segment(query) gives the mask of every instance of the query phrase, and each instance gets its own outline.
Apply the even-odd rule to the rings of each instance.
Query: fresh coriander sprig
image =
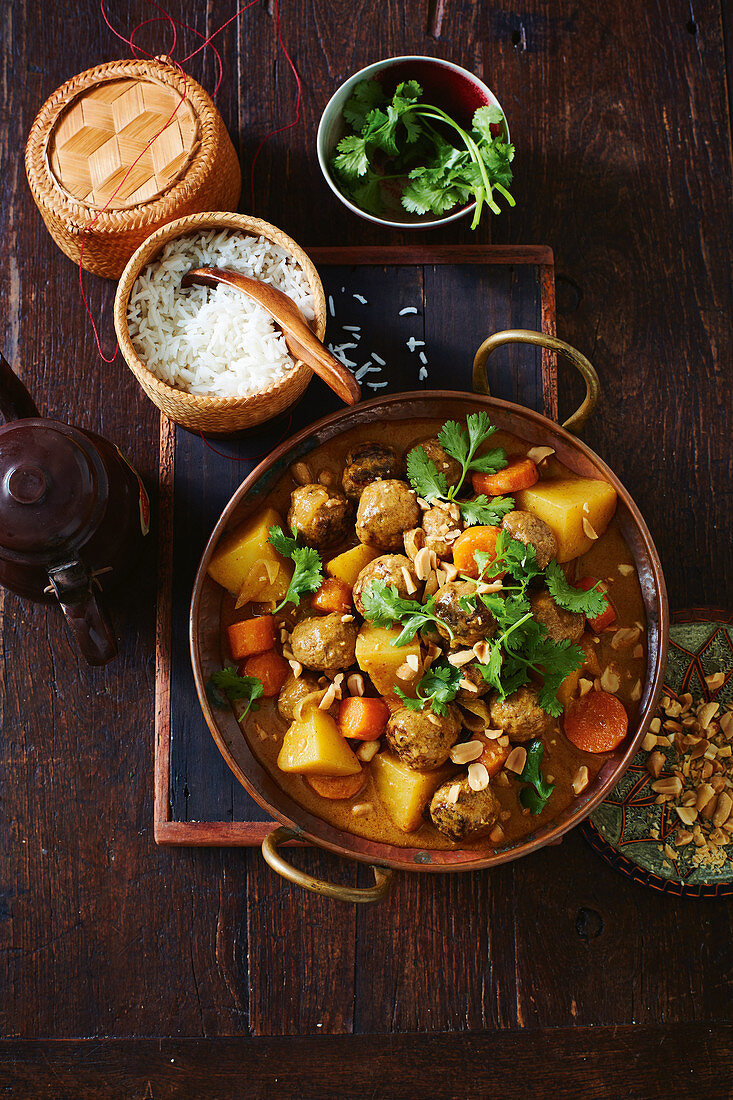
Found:
[[[264,689],[260,680],[254,677],[239,675],[232,666],[212,673],[207,683],[207,693],[211,702],[218,707],[224,707],[229,702],[241,701],[246,703],[244,711],[238,720],[242,722],[251,709],[257,709],[256,700],[262,697]]]
[[[515,507],[512,497],[496,497],[489,501],[484,494],[471,501],[457,501],[458,496],[468,475],[472,472],[494,473],[508,465],[504,448],[494,448],[481,455],[477,453],[480,447],[496,431],[486,412],[468,414],[465,430],[455,420],[444,423],[437,437],[447,454],[460,464],[461,472],[456,484],[448,487],[445,474],[439,471],[422,446],[411,449],[407,457],[407,471],[410,482],[418,495],[428,502],[456,503],[460,509],[464,523],[469,527],[478,523],[499,527],[504,516]]]
[[[508,188],[511,183],[514,148],[507,140],[503,111],[493,105],[481,106],[473,115],[471,131],[467,131],[440,107],[419,102],[424,91],[415,80],[399,83],[390,101],[376,81],[369,80],[358,83],[343,110],[344,119],[355,131],[341,139],[332,162],[344,192],[366,211],[379,215],[390,202],[389,180],[402,190],[401,205],[412,213],[441,215],[458,204],[465,204],[473,198],[476,203],[472,224],[474,230],[479,223],[485,202],[495,214],[501,213],[493,192],[501,193],[511,207],[516,204]]]
[[[524,767],[519,779],[528,785],[520,790],[519,799],[522,806],[531,811],[533,815],[538,815],[543,811],[555,785],[547,782],[541,770],[544,747],[541,740],[535,738],[527,747],[527,755]]]
[[[275,609],[275,614],[289,602],[298,607],[302,595],[317,591],[323,580],[321,557],[315,549],[305,546],[298,546],[296,534],[292,537],[285,534],[279,526],[274,526],[269,529],[268,541],[280,554],[292,560],[294,565],[294,572],[285,596]]]
[[[395,647],[409,644],[421,629],[439,621],[435,613],[435,599],[431,595],[424,603],[414,600],[400,597],[396,585],[388,585],[384,580],[376,579],[362,592],[361,599],[364,609],[364,617],[376,626],[387,627],[397,624],[402,625],[402,631],[392,643]],[[441,623],[449,633],[453,637],[450,627]]]
[[[396,693],[402,700],[404,706],[415,711],[422,711],[427,705],[437,716],[444,716],[448,713],[447,706],[455,697],[460,687],[461,669],[444,662],[434,665],[425,673],[416,686],[416,698],[409,698],[401,691],[399,687],[395,688]]]
[[[501,699],[505,698],[529,682],[533,675],[543,680],[538,692],[538,705],[553,717],[559,717],[563,708],[557,697],[557,691],[567,675],[581,667],[585,659],[585,654],[581,647],[566,639],[556,642],[549,637],[545,626],[534,619],[524,594],[503,599],[495,596],[490,607],[498,622],[500,633],[489,642],[489,659],[477,664],[485,680],[493,686]]]
[[[576,588],[570,585],[560,565],[554,559],[548,565],[545,571],[545,580],[550,594],[557,605],[565,610],[585,614],[590,620],[603,614],[609,605],[605,593],[601,590],[599,581],[591,590],[584,590]]]

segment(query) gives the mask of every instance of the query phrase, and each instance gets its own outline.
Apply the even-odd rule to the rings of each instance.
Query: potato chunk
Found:
[[[396,827],[406,832],[414,832],[423,822],[423,810],[435,791],[455,769],[445,768],[429,771],[422,771],[411,768],[392,754],[383,752],[376,755],[371,762],[371,771],[376,791],[388,816]]]
[[[360,763],[339,730],[331,715],[315,706],[306,706],[304,715],[293,723],[286,732],[277,762],[279,768],[284,772],[328,776],[345,776],[358,774],[361,770]]]
[[[400,628],[382,628],[367,622],[361,626],[356,643],[356,659],[360,667],[371,679],[380,694],[388,696],[394,693],[395,687],[399,687],[406,695],[414,695],[414,687],[421,674],[422,667],[420,645],[417,639],[405,646],[396,646],[392,644],[400,632]],[[411,669],[407,663],[408,655],[417,658],[417,671]]]
[[[340,554],[326,563],[326,573],[330,576],[342,581],[353,588],[360,571],[379,555],[379,551],[371,547],[361,544]]]
[[[224,536],[210,561],[208,572],[212,579],[238,597],[237,607],[253,600],[264,602],[283,600],[293,572],[292,563],[280,555],[268,542],[269,528],[274,525],[282,526],[282,518],[273,508],[265,508]]]
[[[587,534],[583,522],[584,518],[599,538],[604,533],[616,509],[617,497],[615,489],[605,481],[585,478],[560,478],[540,482],[515,494],[516,508],[531,513],[543,520],[550,528],[555,536],[558,546],[557,561],[563,562],[569,561],[588,551],[594,540]]]

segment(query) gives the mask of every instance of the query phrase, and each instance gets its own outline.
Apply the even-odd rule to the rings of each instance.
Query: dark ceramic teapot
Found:
[[[108,617],[98,602],[98,591],[117,580],[132,564],[149,529],[149,501],[139,476],[114,445],[94,433],[41,417],[30,395],[0,354],[0,412],[5,423],[0,427],[0,584],[22,596],[37,600],[58,600],[84,657],[92,665],[106,664],[118,651]]]

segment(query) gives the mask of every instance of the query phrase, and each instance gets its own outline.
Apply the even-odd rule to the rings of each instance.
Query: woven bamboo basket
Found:
[[[43,105],[32,125],[25,153],[26,174],[36,203],[52,237],[66,255],[92,273],[118,279],[131,255],[155,229],[175,218],[206,210],[236,210],[241,189],[241,171],[236,153],[219,113],[204,88],[163,58],[148,61],[123,60],[97,66],[68,80]]]
[[[313,297],[315,314],[314,330],[319,339],[323,339],[326,326],[326,299],[318,272],[307,254],[288,236],[276,227],[264,221],[236,213],[208,212],[181,218],[158,229],[131,257],[119,282],[114,303],[114,325],[122,354],[147,395],[164,414],[187,429],[219,435],[227,435],[255,426],[283,412],[302,396],[312,376],[312,370],[299,359],[283,378],[265,390],[243,398],[209,397],[189,394],[158,379],[138,356],[131,341],[127,320],[128,303],[132,289],[140,272],[162,249],[169,240],[198,231],[230,229],[267,238],[287,251],[303,269]]]

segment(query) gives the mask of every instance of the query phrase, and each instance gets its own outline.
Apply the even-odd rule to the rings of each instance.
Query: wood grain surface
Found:
[[[2,595],[0,929],[0,1032],[10,1039],[169,1036],[156,1044],[66,1047],[47,1042],[5,1048],[8,1096],[235,1096],[234,1073],[247,1073],[252,1096],[341,1096],[350,1094],[469,1097],[491,1063],[498,1096],[541,1095],[720,1097],[730,1095],[731,905],[671,899],[628,882],[597,858],[579,836],[493,873],[448,878],[401,875],[385,905],[358,913],[299,892],[273,875],[254,851],[156,849],[152,834],[153,682],[156,569],[153,540],[132,584],[109,602],[121,642],[118,660],[102,671],[81,664],[56,611]],[[421,237],[386,233],[352,216],[324,186],[314,154],[315,125],[333,88],[354,70],[387,54],[427,52],[464,64],[485,78],[504,104],[517,147],[515,209],[491,223],[493,243],[541,242],[555,250],[559,335],[589,355],[601,375],[605,404],[584,436],[614,467],[643,509],[663,558],[673,606],[731,604],[731,161],[726,6],[722,1],[523,0],[521,7],[456,0],[281,0],[282,32],[305,84],[300,123],[268,141],[255,164],[255,210],[306,246],[417,243]],[[81,305],[76,270],[50,240],[24,181],[22,151],[35,111],[58,84],[78,71],[126,52],[103,25],[97,1],[6,0],[0,7],[0,223],[6,255],[0,297],[1,346],[47,414],[101,432],[127,452],[152,487],[158,460],[157,414],[122,361],[102,363]],[[240,154],[245,183],[241,209],[251,212],[248,173],[263,134],[293,118],[295,83],[277,44],[274,6],[262,0],[218,37],[227,75],[217,101]],[[87,275],[84,285],[106,349],[111,350],[113,284]],[[169,2],[168,7],[206,33],[233,13],[235,4]],[[318,1043],[206,1044],[215,1037],[348,1035],[354,1031],[382,1036]],[[364,873],[315,851],[297,854],[309,871],[352,883]],[[142,0],[108,0],[111,20],[127,30],[158,13]],[[159,1062],[172,1037],[195,1039],[180,1079]],[[168,47],[168,29],[153,21],[136,39],[153,53]],[[462,222],[431,234],[431,241],[457,245],[477,239]],[[186,67],[209,89],[216,83],[214,59],[198,56]],[[576,395],[571,380],[561,382],[561,408],[571,409]],[[124,1059],[136,1070],[124,1085]]]

